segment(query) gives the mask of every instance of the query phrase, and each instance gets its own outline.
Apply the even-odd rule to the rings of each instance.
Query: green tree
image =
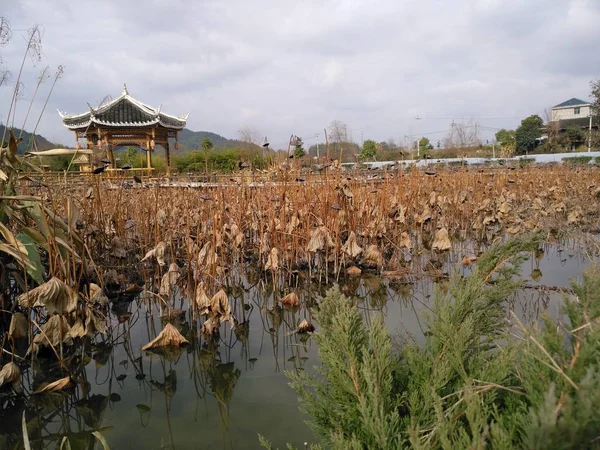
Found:
[[[419,139],[419,147],[420,151],[423,151],[428,149],[432,149],[433,147],[430,142],[430,140],[426,137],[421,137],[423,138]]]
[[[375,141],[373,140],[368,139],[363,142],[363,145],[362,150],[360,155],[361,159],[366,159],[373,158],[375,155],[377,151],[377,145]]]
[[[204,138],[201,143],[201,147],[203,151],[207,152],[213,149],[213,145],[212,141],[208,138]]]
[[[298,159],[303,157],[305,155],[305,151],[302,145],[300,144],[301,145],[297,145],[294,150],[294,158]]]
[[[600,79],[596,80],[590,81],[591,90],[592,106],[593,114],[596,116],[600,116]]]
[[[513,146],[515,143],[515,130],[508,130],[504,128],[496,132],[495,137],[496,141],[500,146],[505,147]]]
[[[536,139],[540,138],[542,135],[543,120],[537,115],[532,115],[522,120],[520,125],[515,132],[515,136],[516,154],[524,154],[534,149],[537,143]]]
[[[207,175],[208,171],[208,152],[213,148],[213,144],[211,140],[208,138],[204,138],[201,142],[201,147],[205,154],[204,158],[205,166],[205,172]]]
[[[132,165],[130,166],[135,166],[139,159],[138,151],[137,151],[136,147],[130,146],[128,147],[127,147],[121,159],[122,159],[123,164]]]
[[[580,127],[572,125],[566,128],[565,132],[565,136],[568,143],[572,146],[576,146],[581,144],[585,142],[586,136],[582,129]]]

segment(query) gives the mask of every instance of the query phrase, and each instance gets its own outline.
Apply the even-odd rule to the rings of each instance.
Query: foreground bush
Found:
[[[367,329],[355,304],[334,288],[320,304],[317,316],[321,329],[316,335],[322,364],[315,375],[303,371],[289,374],[292,386],[300,395],[301,409],[312,417],[311,426],[328,449],[392,449],[403,448],[436,449],[488,448],[499,449],[525,448],[538,449],[554,448],[569,449],[596,448],[600,445],[600,322],[600,268],[596,265],[585,271],[583,285],[574,285],[575,297],[565,300],[564,312],[569,324],[544,317],[540,326],[524,327],[516,317],[506,320],[505,299],[520,286],[515,278],[521,253],[538,244],[529,237],[525,236],[491,248],[481,259],[470,277],[453,276],[446,291],[438,290],[431,313],[426,319],[429,330],[423,347],[410,342],[395,355],[390,337],[381,321],[376,321]],[[261,438],[263,445],[270,449],[270,444]]]

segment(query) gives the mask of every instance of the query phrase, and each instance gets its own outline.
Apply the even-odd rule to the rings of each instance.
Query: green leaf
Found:
[[[44,268],[41,262],[40,258],[39,251],[35,242],[29,235],[23,233],[19,233],[16,237],[26,248],[30,264],[27,270],[28,274],[40,285],[44,282]]]
[[[137,404],[136,406],[140,413],[144,413],[149,412],[151,408],[149,406],[142,404]]]

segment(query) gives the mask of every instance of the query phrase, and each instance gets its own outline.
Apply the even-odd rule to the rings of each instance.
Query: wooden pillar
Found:
[[[171,176],[171,170],[170,151],[170,147],[168,141],[168,137],[165,144],[164,143],[165,149],[165,153],[166,173],[168,178],[172,177]]]
[[[107,135],[105,139],[106,139],[108,158],[109,159],[111,168],[114,169],[116,168],[116,164],[114,154],[112,142],[109,136],[111,135]]]
[[[150,143],[150,136],[147,136],[146,145],[146,160],[148,172],[148,175],[150,175],[150,171],[152,168],[151,152]]]

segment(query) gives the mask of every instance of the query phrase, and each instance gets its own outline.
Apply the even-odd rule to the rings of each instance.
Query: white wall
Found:
[[[557,108],[553,108],[551,112],[552,117],[552,121],[571,119],[582,118],[586,118],[590,116],[591,108],[588,104],[587,106],[580,106],[580,114],[574,114],[575,107],[570,106],[570,107]]]

